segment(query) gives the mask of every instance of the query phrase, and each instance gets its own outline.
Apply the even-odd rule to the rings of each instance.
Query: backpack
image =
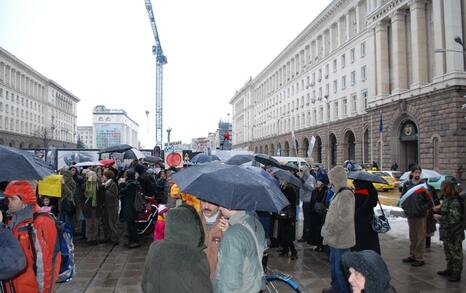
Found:
[[[136,212],[136,213],[140,213],[144,211],[146,207],[146,201],[143,193],[140,187],[138,189],[135,196],[134,203],[134,208]]]
[[[34,223],[39,216],[46,216],[54,221],[57,232],[57,236],[52,257],[52,273],[54,272],[54,268],[58,265],[56,262],[57,255],[61,253],[61,259],[60,268],[56,282],[69,282],[75,274],[74,253],[74,246],[72,240],[72,228],[63,222],[57,220],[53,214],[45,212],[38,212],[33,214],[33,222],[26,226],[32,251],[33,259],[33,266],[35,274],[37,275],[37,254],[38,248],[36,247],[37,243],[34,239],[36,239]]]

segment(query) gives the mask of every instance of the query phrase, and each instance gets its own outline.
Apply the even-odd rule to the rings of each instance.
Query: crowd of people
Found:
[[[298,258],[295,242],[300,200],[303,204],[303,234],[297,241],[313,247],[316,253],[327,253],[331,269],[331,286],[322,292],[375,292],[397,292],[390,284],[390,275],[382,258],[378,232],[373,228],[374,208],[378,202],[378,194],[370,181],[354,180],[354,189],[347,188],[347,170],[339,165],[328,172],[319,166],[288,169],[300,182],[299,186],[281,176],[275,176],[276,182],[289,202],[288,206],[278,213],[233,210],[214,203],[200,200],[194,195],[183,193],[172,178],[173,173],[181,171],[175,169],[165,170],[158,164],[149,165],[136,160],[125,170],[119,170],[110,165],[80,169],[75,167],[59,170],[63,176],[61,199],[38,196],[36,187],[28,181],[12,181],[1,186],[8,201],[7,222],[0,213],[0,237],[0,251],[9,251],[0,255],[0,287],[7,292],[52,292],[58,272],[60,254],[56,252],[57,232],[52,214],[72,228],[74,233],[90,245],[101,243],[121,244],[122,240],[118,222],[126,223],[126,247],[133,249],[140,246],[136,220],[138,212],[134,206],[138,196],[142,195],[170,208],[167,214],[159,219],[163,224],[149,250],[146,259],[141,287],[144,292],[216,292],[260,292],[264,287],[263,275],[267,260],[265,251],[270,247],[278,247],[279,257],[288,257],[292,262]],[[448,268],[437,273],[452,282],[461,280],[465,214],[463,201],[452,183],[447,180],[443,183],[438,197],[421,177],[422,170],[416,166],[411,169],[410,179],[404,184],[400,202],[409,222],[410,255],[402,261],[416,267],[424,265],[424,250],[432,232],[427,222],[439,222]],[[31,250],[31,238],[40,244]],[[260,166],[274,177],[268,166]]]

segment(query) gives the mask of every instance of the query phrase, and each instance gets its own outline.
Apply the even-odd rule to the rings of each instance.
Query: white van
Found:
[[[308,159],[300,157],[289,157],[275,156],[272,158],[274,158],[282,164],[293,163],[299,167],[303,167],[305,166],[309,168],[310,166],[310,159]]]

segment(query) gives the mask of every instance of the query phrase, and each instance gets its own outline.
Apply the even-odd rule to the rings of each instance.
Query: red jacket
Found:
[[[35,218],[34,222],[31,218],[17,224],[12,230],[13,235],[17,238],[25,254],[27,266],[23,271],[12,279],[15,292],[20,292],[37,293],[35,292],[46,293],[53,292],[58,274],[60,269],[61,253],[56,251],[57,233],[55,222],[51,217],[45,214],[40,214]],[[35,250],[31,249],[31,243],[29,238],[28,225],[31,224],[36,238],[34,241],[35,245]],[[36,259],[35,265],[37,274],[34,272],[34,259]],[[7,284],[7,292],[11,292],[11,288]],[[38,212],[37,208],[34,212]]]

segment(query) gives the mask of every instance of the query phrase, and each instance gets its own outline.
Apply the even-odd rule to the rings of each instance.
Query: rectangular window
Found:
[[[322,87],[320,87],[319,90],[319,97],[318,95],[319,101],[322,97]]]
[[[316,77],[315,79],[316,75],[315,77],[315,72],[313,72],[312,75],[312,85],[316,84],[315,83]]]
[[[333,61],[333,72],[335,73],[337,70],[337,61],[335,58]]]
[[[320,68],[318,72],[318,81],[320,82],[322,79],[322,69]]]
[[[342,79],[342,86],[341,84],[342,90],[346,89],[346,76],[343,76]]]
[[[354,63],[355,59],[355,48],[352,48],[350,51],[350,60],[351,64]]]
[[[337,91],[337,80],[334,80],[333,83],[333,93],[336,93]]]
[[[341,57],[341,68],[345,68],[345,64],[346,60],[345,55],[344,53]]]
[[[362,81],[366,81],[367,77],[366,76],[366,66],[362,66],[361,69],[361,79]]]
[[[361,50],[361,58],[364,57],[365,57],[366,49],[365,42],[362,42],[361,45],[360,50],[361,48],[360,52]]]
[[[352,107],[352,113],[357,113],[357,96],[355,95],[353,95],[351,99]]]
[[[355,85],[356,79],[356,73],[357,72],[353,71],[351,73],[351,84],[352,86]]]
[[[4,89],[0,88],[0,97],[3,97],[3,90]]]
[[[327,82],[325,89],[325,94],[327,98],[329,95],[329,85]]]
[[[6,100],[9,100],[9,93],[10,92],[6,91],[6,96],[5,94]]]
[[[339,105],[338,102],[335,102],[334,107],[334,119],[338,119],[339,115],[339,113],[338,109]]]
[[[329,64],[326,64],[325,69],[325,78],[328,78],[329,72]]]
[[[369,109],[368,108],[368,95],[367,91],[363,91],[362,94],[363,99],[364,103],[365,110]]]
[[[343,116],[346,117],[347,115],[347,99],[343,99]]]

